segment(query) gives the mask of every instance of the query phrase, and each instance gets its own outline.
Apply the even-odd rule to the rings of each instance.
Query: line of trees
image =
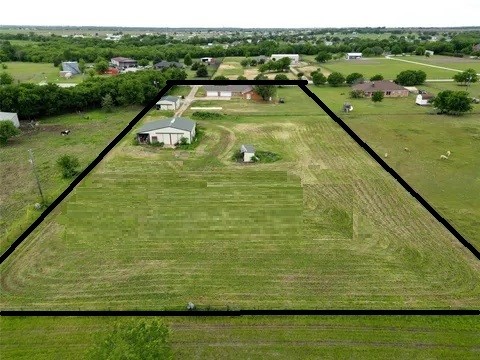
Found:
[[[28,119],[96,108],[100,108],[108,102],[110,107],[120,105],[145,104],[152,99],[165,84],[167,79],[186,79],[186,74],[183,70],[172,68],[161,72],[153,70],[147,70],[134,73],[128,73],[108,78],[92,77],[74,87],[68,88],[63,88],[51,83],[43,86],[26,83],[0,86],[0,107],[2,111],[17,112],[21,119]]]

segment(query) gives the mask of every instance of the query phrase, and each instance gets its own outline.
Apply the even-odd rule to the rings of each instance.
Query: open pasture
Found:
[[[42,82],[53,83],[80,83],[83,79],[83,75],[76,75],[68,79],[63,78],[58,75],[61,70],[61,67],[54,67],[54,65],[50,63],[40,63],[18,62],[5,62],[7,69],[1,71],[5,71],[14,77],[15,81],[33,83],[37,84]]]
[[[480,276],[478,261],[449,233],[328,117],[312,110],[316,105],[297,88],[282,88],[278,93],[288,101],[280,106],[251,102],[239,112],[239,101],[221,103],[227,115],[221,119],[199,122],[206,132],[202,143],[193,151],[165,150],[132,146],[130,135],[18,249],[2,266],[1,304],[3,309],[184,309],[186,303],[192,301],[200,308],[230,309],[249,308],[278,309],[353,308],[366,309],[411,308],[479,308]],[[242,142],[254,144],[258,150],[272,151],[281,155],[283,160],[270,164],[239,165],[229,159]]]

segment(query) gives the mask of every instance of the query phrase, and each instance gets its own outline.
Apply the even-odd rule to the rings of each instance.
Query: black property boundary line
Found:
[[[275,85],[298,86],[310,97],[358,144],[369,153],[376,162],[391,175],[441,223],[455,236],[457,240],[471,252],[479,260],[480,254],[477,249],[466,240],[458,231],[436,212],[434,208],[425,200],[404,180],[392,169],[352,130],[323,103],[316,95],[307,88],[308,81],[302,80],[289,80],[285,81],[275,80],[167,80],[166,86],[129,123],[73,181],[12,244],[0,257],[1,265],[28,236],[65,198],[100,162],[114,146],[118,144],[156,103],[164,95],[175,85]],[[480,315],[480,310],[431,310],[427,309],[419,310],[398,309],[384,310],[336,309],[329,310],[321,309],[317,310],[249,310],[225,311],[221,310],[191,311],[178,311],[158,310],[132,311],[126,310],[122,311],[112,310],[107,311],[81,310],[75,311],[25,310],[1,311],[0,316],[228,316],[269,315]]]

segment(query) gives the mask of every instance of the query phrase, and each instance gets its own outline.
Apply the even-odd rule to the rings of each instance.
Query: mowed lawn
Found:
[[[480,192],[480,160],[477,156],[480,152],[480,105],[475,105],[472,113],[459,117],[434,115],[432,107],[421,107],[414,104],[415,99],[413,94],[407,98],[385,99],[380,103],[374,103],[367,99],[348,99],[348,88],[333,89],[329,87],[311,88],[320,99],[324,102],[339,116],[398,173],[469,241],[478,249],[480,248],[480,197],[470,195]],[[465,90],[465,86],[459,86],[454,83],[431,83],[420,87],[436,95],[441,90]],[[346,115],[340,111],[343,101],[349,101],[354,107],[354,111]],[[471,95],[480,94],[480,83],[470,86],[469,91]],[[446,161],[441,161],[440,156],[451,150],[452,156]]]
[[[225,57],[217,70],[214,75],[214,77],[222,75],[227,77],[230,79],[237,79],[237,77],[244,74],[244,68],[240,64],[241,60],[245,58],[242,57]]]
[[[438,79],[451,79],[456,72],[449,70],[436,68],[419,64],[415,64],[382,57],[378,57],[374,58],[366,58],[355,60],[345,60],[347,59],[332,60],[318,65],[323,70],[327,70],[327,72],[339,72],[346,76],[351,73],[357,72],[362,74],[368,78],[376,74],[380,74],[384,76],[385,79],[392,80],[401,72],[407,70],[423,70],[427,75],[427,80]],[[397,57],[401,60],[411,60],[410,57]]]
[[[348,358],[363,359],[410,358],[420,359],[447,358],[476,359],[480,350],[478,335],[480,329],[477,317],[463,316],[456,317],[378,316],[339,316],[277,317],[260,316],[220,318],[190,317],[163,318],[159,319],[170,328],[169,340],[175,359],[261,359],[270,358],[281,359],[304,358]],[[87,357],[88,351],[112,332],[115,324],[130,321],[128,317],[5,317],[1,319],[2,334],[0,341],[3,360],[16,359],[42,360],[59,359],[83,359]]]
[[[0,72],[4,71],[12,75],[15,81],[22,82],[35,83],[37,84],[42,82],[57,83],[80,83],[83,79],[83,75],[76,75],[68,79],[59,76],[59,72],[61,71],[61,67],[56,67],[51,63],[16,62],[5,62],[8,68],[4,70],[0,69]]]
[[[298,88],[282,88],[278,93],[288,101],[280,105],[221,101],[226,117],[199,123],[206,135],[194,151],[150,149],[131,145],[131,134],[17,250],[2,266],[2,309],[183,309],[191,300],[200,308],[227,309],[255,308],[272,309],[357,308],[366,309],[411,308],[479,308],[480,276],[478,261],[465,248],[328,117],[312,110],[316,107]],[[277,152],[283,160],[270,164],[241,165],[230,162],[231,154],[243,143],[253,143],[258,149]]]
[[[46,199],[51,202],[67,187],[71,180],[63,180],[56,164],[57,159],[65,154],[78,156],[82,168],[86,167],[133,118],[141,109],[140,107],[118,108],[113,113],[106,113],[102,111],[92,111],[79,114],[64,115],[40,120],[38,128],[34,130],[27,127],[23,128],[21,135],[10,140],[7,146],[0,148],[0,181],[1,185],[0,190],[0,251],[4,252],[9,245],[39,216],[40,212],[34,209],[34,204],[40,201],[40,197],[32,168],[29,162],[29,149],[33,150],[36,165],[41,186]],[[60,132],[66,129],[72,130],[68,136],[61,136]]]

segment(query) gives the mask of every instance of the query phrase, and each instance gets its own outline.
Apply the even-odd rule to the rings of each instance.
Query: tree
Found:
[[[97,72],[97,73],[101,74],[105,73],[108,69],[108,63],[106,60],[102,59],[97,59],[96,63],[95,64],[95,69]]]
[[[301,72],[301,71],[297,73],[297,77],[300,79],[304,76],[304,72]]]
[[[79,161],[77,157],[72,155],[63,155],[57,159],[57,164],[60,169],[62,173],[62,177],[66,179],[72,178],[79,174],[78,168],[80,165]]]
[[[193,62],[190,54],[188,53],[187,53],[184,58],[184,64],[187,66],[191,66]]]
[[[363,90],[352,90],[350,93],[350,98],[356,98],[354,99],[363,98],[365,97],[365,94]]]
[[[80,58],[78,62],[79,66],[79,69],[81,73],[84,73],[86,69],[86,63],[84,59],[82,58],[81,59]]]
[[[322,85],[326,83],[327,79],[324,74],[323,74],[320,72],[315,72],[312,76],[312,80],[314,84],[315,85],[317,86]]]
[[[219,75],[217,76],[212,80],[229,80],[226,76],[222,75]]]
[[[424,55],[425,53],[425,49],[426,51],[425,47],[421,46],[418,46],[415,50],[415,55]]]
[[[325,51],[323,51],[319,53],[318,54],[315,58],[316,61],[320,63],[324,63],[332,59],[332,55],[329,53]]]
[[[8,73],[7,72],[3,72],[1,73],[0,74],[0,85],[8,85],[13,83],[14,82],[14,78]]]
[[[102,107],[106,112],[110,112],[114,109],[113,108],[114,105],[112,96],[110,94],[106,94],[102,99]]]
[[[255,92],[261,96],[264,101],[268,101],[269,100],[275,96],[277,88],[273,85],[255,85],[254,88]],[[264,75],[260,74],[255,77],[256,80],[265,80],[269,79]]]
[[[438,94],[432,101],[433,106],[439,110],[439,113],[458,115],[472,110],[471,100],[469,96],[468,92],[462,91],[458,91],[446,90],[438,93]]]
[[[475,70],[470,68],[460,73],[455,74],[453,77],[454,81],[458,83],[462,83],[467,86],[467,83],[474,83],[478,81],[478,76]],[[0,83],[1,85],[1,81],[0,79]]]
[[[406,70],[401,72],[396,76],[395,83],[405,86],[411,86],[420,85],[424,83],[426,79],[426,74],[424,71],[420,70],[414,71],[416,70]]]
[[[138,61],[138,65],[144,67],[149,65],[150,63],[150,61],[149,60],[144,58],[145,59],[141,59]]]
[[[197,61],[195,62],[191,65],[191,70],[195,71],[199,69],[198,68],[202,65],[205,65]]]
[[[336,87],[341,85],[345,82],[345,78],[341,73],[337,72],[333,72],[328,76],[327,81],[331,86]]]
[[[127,322],[122,322],[115,324],[113,331],[103,338],[98,339],[97,343],[88,353],[90,359],[97,359],[120,360],[126,359],[131,360],[150,360],[163,359],[168,360],[173,359],[173,354],[169,340],[169,328],[156,319],[135,319]]]
[[[16,135],[20,134],[20,132],[11,121],[0,121],[0,146],[2,146],[6,145],[9,138]]]
[[[362,74],[356,72],[349,74],[346,78],[346,82],[350,85],[357,83],[363,82],[364,78]]]
[[[274,80],[284,81],[288,80],[288,76],[284,74],[276,74],[274,78]]]
[[[202,64],[198,67],[198,68],[196,72],[196,76],[199,77],[208,77],[208,71],[206,65]]]
[[[246,67],[250,65],[250,59],[246,58],[247,59],[243,59],[240,61],[240,65],[243,67]]]
[[[402,53],[402,50],[399,45],[394,45],[391,49],[391,53],[395,55],[398,55]]]
[[[373,76],[370,79],[370,81],[379,81],[384,80],[384,79],[383,75],[379,74],[377,74]]]
[[[384,96],[384,92],[380,91],[375,91],[372,95],[371,99],[372,99],[373,102],[381,102],[383,100]]]

